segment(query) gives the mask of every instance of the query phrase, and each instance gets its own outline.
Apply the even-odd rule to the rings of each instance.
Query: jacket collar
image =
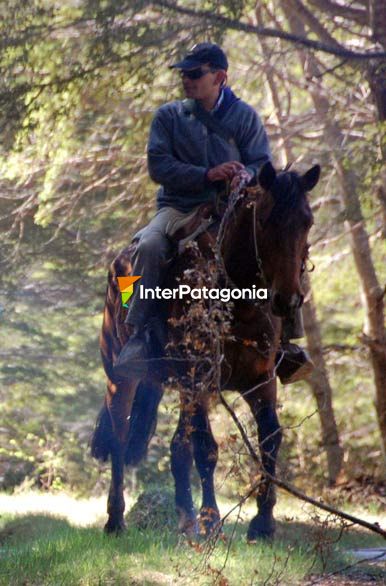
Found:
[[[223,117],[232,105],[236,102],[240,100],[233,92],[230,87],[226,87],[222,89],[214,108],[209,112],[219,119],[223,118]],[[185,112],[189,114],[193,112],[195,104],[195,100],[191,99],[186,99],[182,101]]]

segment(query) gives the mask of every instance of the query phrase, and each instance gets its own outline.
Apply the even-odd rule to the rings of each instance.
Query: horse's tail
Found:
[[[162,396],[162,389],[158,386],[141,382],[138,386],[136,392],[131,413],[129,431],[125,453],[125,464],[135,466],[146,456],[149,443],[155,431],[157,420],[158,405]],[[93,457],[103,462],[107,461],[109,456],[115,448],[117,444],[117,439],[114,434],[111,416],[106,403],[106,401],[98,416],[91,442],[91,453]]]
[[[91,441],[91,455],[95,458],[103,462],[107,461],[109,456],[115,448],[116,440],[114,436],[111,418],[106,402],[105,402],[98,415]]]
[[[107,384],[108,390],[114,382],[114,377],[113,370],[114,360],[118,355],[122,346],[117,334],[116,325],[116,321],[117,309],[119,301],[115,267],[116,260],[113,261],[108,273],[108,281],[105,298],[102,328],[100,333],[99,342],[101,357],[105,373],[108,380]],[[101,461],[106,461],[116,445],[117,440],[114,435],[113,426],[106,398],[103,405],[98,415],[93,434],[90,441],[91,449],[91,455],[95,458]]]
[[[106,293],[102,327],[99,340],[100,350],[102,361],[106,375],[111,382],[114,382],[113,366],[114,362],[122,347],[122,343],[117,334],[116,322],[117,314],[119,310],[119,292],[114,274],[111,268],[108,274],[108,283]]]
[[[127,445],[125,453],[125,464],[135,466],[146,456],[149,443],[155,432],[157,421],[158,406],[162,396],[162,390],[160,386],[140,382],[137,388],[132,410]]]
[[[129,246],[116,257],[111,266],[108,275],[108,284],[106,294],[102,328],[100,336],[100,349],[104,369],[108,379],[108,396],[114,386],[114,393],[118,391],[121,383],[114,378],[113,365],[128,337],[125,329],[124,322],[126,311],[122,306],[121,296],[117,280],[117,276],[128,276],[131,272],[131,257],[133,250],[133,246]],[[126,464],[137,465],[146,454],[148,445],[156,427],[158,405],[162,395],[160,387],[147,382],[138,384],[136,390],[131,391],[135,394],[130,415],[125,457]],[[98,416],[91,442],[91,452],[92,456],[102,461],[106,461],[111,453],[117,448],[118,439],[115,434],[112,416],[106,399],[104,404]]]

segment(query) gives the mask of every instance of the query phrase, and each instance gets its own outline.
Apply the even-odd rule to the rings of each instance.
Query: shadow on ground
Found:
[[[196,546],[182,541],[177,532],[167,527],[163,530],[143,530],[131,525],[126,533],[119,537],[104,535],[101,527],[74,527],[66,519],[42,514],[29,514],[10,519],[0,517],[0,553],[1,559],[0,584],[56,584],[58,579],[63,584],[128,584],[188,584],[174,574],[171,560],[178,550],[190,551],[190,557],[198,554],[204,558],[213,549],[210,543],[200,542]],[[347,586],[357,584],[386,584],[386,563],[357,563],[346,551],[360,547],[385,547],[383,539],[360,529],[341,530],[330,526],[321,520],[313,519],[310,523],[288,520],[278,521],[276,541],[246,545],[247,522],[225,524],[225,540],[219,542],[217,549],[224,554],[229,550],[231,559],[251,563],[256,553],[256,559],[281,560],[280,567],[286,569],[286,558],[292,562],[297,555],[302,561],[302,576],[297,582],[288,582],[281,568],[266,584],[295,584],[309,585],[314,584]],[[248,583],[258,586],[264,582],[252,580]],[[211,553],[205,563],[212,564]],[[143,561],[136,567],[134,562],[139,559]],[[161,562],[157,568],[158,556]],[[165,556],[170,560],[165,564]]]

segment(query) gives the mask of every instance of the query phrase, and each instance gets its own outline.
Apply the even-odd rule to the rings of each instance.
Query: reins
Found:
[[[222,217],[216,240],[216,245],[215,256],[221,267],[227,280],[233,288],[237,288],[237,287],[227,273],[222,257],[220,253],[221,245],[224,234],[225,228],[231,215],[234,211],[237,202],[248,198],[248,193],[245,188],[247,184],[247,180],[241,180],[237,188],[232,191],[229,196],[228,205]],[[256,276],[262,280],[263,286],[269,290],[266,277],[263,270],[262,261],[258,248],[257,235],[257,203],[255,199],[251,200],[253,208],[253,243],[257,268]]]
[[[253,237],[255,253],[255,259],[258,267],[256,275],[262,279],[263,285],[268,289],[267,281],[264,272],[261,259],[258,248],[257,237],[256,226],[257,228],[257,205],[255,200],[252,205],[253,205]]]

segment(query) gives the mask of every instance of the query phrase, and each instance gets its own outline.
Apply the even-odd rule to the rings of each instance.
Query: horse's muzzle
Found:
[[[297,309],[300,308],[303,303],[304,299],[303,295],[299,293],[294,293],[289,297],[285,296],[279,292],[276,292],[272,294],[271,307],[273,314],[279,317],[292,317]]]

